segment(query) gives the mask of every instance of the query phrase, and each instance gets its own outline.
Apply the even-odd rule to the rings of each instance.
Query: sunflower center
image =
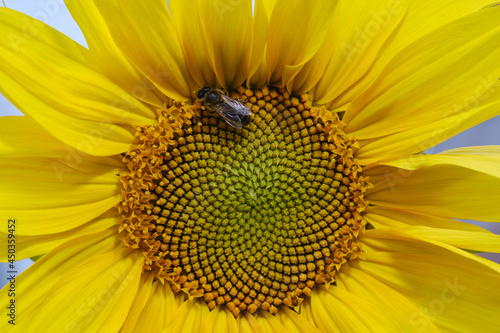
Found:
[[[124,185],[123,200],[118,206],[122,217],[119,222],[125,245],[142,250],[145,257],[144,270],[153,271],[157,278],[169,284],[175,292],[183,292],[191,299],[200,297],[212,308],[223,304],[237,317],[242,310],[252,313],[260,309],[276,313],[280,305],[297,308],[303,298],[309,296],[315,285],[332,283],[336,272],[343,263],[362,254],[356,237],[365,224],[360,214],[366,205],[362,197],[369,183],[359,175],[360,167],[352,155],[357,141],[345,138],[339,128],[340,122],[336,114],[322,108],[314,108],[307,95],[292,97],[285,91],[265,87],[254,91],[240,87],[230,95],[233,99],[245,102],[253,111],[251,123],[239,130],[231,126],[216,112],[197,101],[194,105],[174,104],[161,110],[158,125],[137,128],[137,141],[124,156],[129,172],[120,176]]]

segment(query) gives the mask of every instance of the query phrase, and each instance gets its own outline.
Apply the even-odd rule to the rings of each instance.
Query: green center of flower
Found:
[[[336,272],[344,262],[362,254],[355,237],[365,224],[360,214],[365,205],[363,194],[368,184],[359,174],[360,169],[352,154],[355,141],[346,139],[339,129],[340,122],[335,114],[323,109],[314,108],[306,95],[291,98],[286,92],[265,87],[260,90],[239,89],[230,96],[244,101],[253,109],[252,122],[241,129],[236,129],[225,123],[217,113],[204,108],[199,101],[192,106],[176,105],[161,111],[159,125],[140,128],[138,132],[139,144],[133,146],[124,158],[131,171],[121,177],[125,190],[119,209],[122,217],[119,223],[127,246],[143,250],[146,259],[144,269],[153,271],[161,281],[167,281],[175,292],[185,292],[190,299],[202,297],[211,309],[218,305],[225,305],[236,316],[242,311],[253,313],[259,309],[276,313],[280,305],[297,308],[305,295],[309,296],[315,285],[332,283]],[[195,118],[200,119],[196,124],[190,121]]]

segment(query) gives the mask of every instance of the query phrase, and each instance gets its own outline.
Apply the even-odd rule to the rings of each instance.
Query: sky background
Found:
[[[42,21],[65,34],[82,45],[87,46],[84,38],[78,26],[69,13],[64,4],[63,0],[4,0],[7,7],[24,13]],[[427,153],[438,153],[445,150],[467,146],[494,145],[500,145],[500,116],[499,116],[466,131],[450,139],[427,151]],[[23,115],[4,96],[0,94],[0,116],[11,115]],[[483,222],[472,222],[500,235],[500,225],[494,226],[491,224]],[[6,284],[6,276],[7,264],[0,263],[0,287]],[[26,259],[17,263],[16,267],[18,274],[32,263],[31,259]],[[485,257],[500,263],[500,254],[484,254]]]

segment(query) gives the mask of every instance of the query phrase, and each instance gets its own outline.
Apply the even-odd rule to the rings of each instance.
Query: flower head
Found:
[[[42,23],[9,10],[0,10],[0,32],[8,38],[0,43],[0,90],[27,116],[0,118],[2,155],[2,211],[18,220],[18,257],[44,256],[19,277],[19,294],[24,302],[17,319],[20,327],[40,331],[215,331],[398,332],[495,330],[498,325],[499,293],[492,292],[500,280],[500,266],[473,253],[482,251],[500,252],[500,237],[456,219],[499,222],[500,148],[494,146],[457,149],[432,156],[421,152],[472,126],[500,114],[499,9],[488,2],[376,1],[196,1],[127,1],[67,2],[88,43],[87,50]],[[0,296],[8,302],[6,287]]]

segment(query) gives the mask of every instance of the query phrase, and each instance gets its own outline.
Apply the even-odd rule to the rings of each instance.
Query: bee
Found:
[[[240,129],[244,126],[249,124],[251,120],[251,116],[252,112],[250,108],[240,101],[232,98],[224,94],[222,90],[205,87],[197,92],[197,98],[204,104],[206,108],[212,111],[216,111],[225,121],[226,123],[235,128]]]

